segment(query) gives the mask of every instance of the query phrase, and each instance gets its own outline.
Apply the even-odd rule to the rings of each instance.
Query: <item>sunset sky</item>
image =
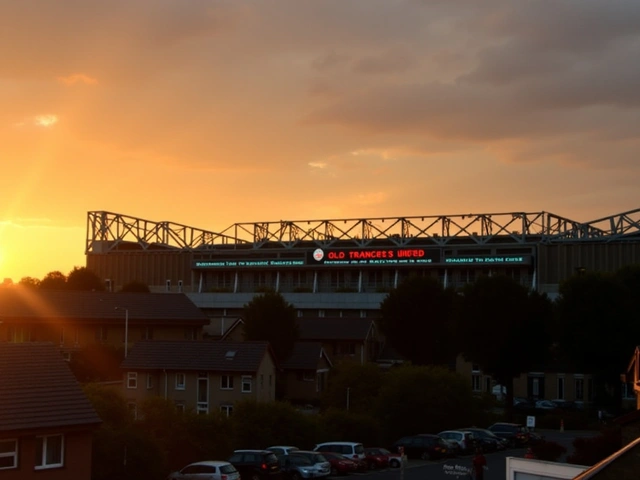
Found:
[[[236,222],[523,211],[549,211],[581,222],[640,207],[640,1],[634,0],[113,0],[0,0],[0,272],[2,278],[43,277],[47,272],[85,265],[86,211],[105,210],[158,221],[167,220],[217,232]]]

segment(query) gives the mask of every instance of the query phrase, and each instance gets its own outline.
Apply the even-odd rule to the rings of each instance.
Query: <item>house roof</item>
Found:
[[[256,372],[266,355],[270,355],[275,363],[275,358],[267,342],[176,341],[150,340],[137,342],[129,352],[127,357],[121,364],[121,369],[140,370],[168,370],[222,372]]]
[[[373,320],[365,318],[298,318],[299,332],[299,340],[315,340],[319,341],[330,340],[346,340],[363,341],[367,339],[374,326]]]
[[[332,364],[325,352],[320,342],[295,342],[292,354],[285,362],[281,363],[281,368],[285,370],[317,370],[320,359],[324,357],[330,367]]]
[[[21,287],[0,289],[0,309],[4,323],[11,323],[15,321],[47,322],[51,320],[75,320],[109,322],[123,322],[127,310],[130,323],[152,323],[157,324],[178,322],[185,325],[202,326],[209,323],[208,317],[183,293],[121,293],[43,290]]]
[[[0,432],[70,426],[98,425],[101,421],[57,348],[52,343],[38,342],[16,343],[0,342]]]

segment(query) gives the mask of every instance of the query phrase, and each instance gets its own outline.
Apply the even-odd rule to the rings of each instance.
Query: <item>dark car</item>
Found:
[[[265,450],[236,450],[228,460],[238,471],[243,480],[280,480],[281,476],[281,469],[277,457],[273,452]]]
[[[461,429],[473,433],[475,441],[475,446],[480,447],[485,452],[504,450],[509,446],[509,441],[503,438],[499,437],[489,430],[475,427]]]
[[[332,452],[322,452],[322,454],[327,460],[330,464],[330,471],[332,476],[340,475],[344,475],[358,471],[358,464],[354,461],[345,457],[344,455]]]
[[[487,428],[497,436],[506,439],[511,447],[517,447],[526,445],[529,443],[530,437],[529,431],[527,427],[521,424],[514,423],[498,422]]]
[[[431,460],[449,457],[453,453],[449,444],[443,439],[437,435],[429,434],[421,434],[404,437],[396,441],[390,449],[393,452],[399,452],[399,448],[402,447],[407,458],[418,458],[426,460]]]
[[[367,447],[365,451],[366,460],[370,469],[377,469],[390,467],[393,468],[397,468],[401,466],[402,460],[402,456],[398,453],[393,453],[384,448],[372,447]]]

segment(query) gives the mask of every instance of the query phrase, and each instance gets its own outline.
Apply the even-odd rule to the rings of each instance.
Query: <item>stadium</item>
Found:
[[[445,286],[461,286],[484,274],[502,274],[513,278],[523,285],[555,297],[562,281],[581,271],[614,271],[626,265],[640,263],[640,208],[586,222],[579,222],[547,212],[523,212],[322,220],[277,221],[234,224],[219,233],[167,221],[153,221],[105,211],[89,211],[87,217],[86,266],[104,279],[108,289],[116,291],[131,281],[144,282],[153,291],[183,292],[211,316],[235,316],[256,293],[271,289],[278,291],[297,308],[299,316],[328,317],[376,317],[387,292],[408,276],[416,274],[438,278]]]

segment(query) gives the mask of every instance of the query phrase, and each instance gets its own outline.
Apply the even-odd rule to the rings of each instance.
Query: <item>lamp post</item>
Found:
[[[125,314],[125,320],[124,341],[124,357],[126,358],[128,354],[128,328],[129,316],[129,312],[128,308],[116,307],[115,306],[115,310],[124,310]]]

